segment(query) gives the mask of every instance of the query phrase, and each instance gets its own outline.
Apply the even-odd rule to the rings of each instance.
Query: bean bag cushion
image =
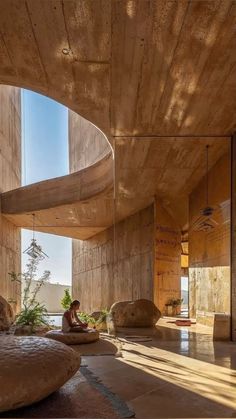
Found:
[[[92,329],[91,331],[87,332],[69,332],[65,333],[60,330],[52,330],[46,333],[45,337],[56,340],[68,345],[72,345],[88,343],[94,342],[98,340],[99,338],[99,332],[96,330]]]
[[[110,311],[111,318],[113,319],[115,327],[153,327],[157,322],[161,316],[161,312],[159,310],[152,301],[144,299],[140,299],[133,301],[123,301],[114,303],[111,308]]]
[[[13,311],[10,304],[1,296],[0,297],[0,331],[4,330],[8,330],[11,325],[14,321],[14,316]]]
[[[29,405],[41,400],[60,388],[63,385],[76,373],[80,366],[80,358],[79,354],[64,344],[41,337],[28,337],[0,336],[0,412],[10,410]]]

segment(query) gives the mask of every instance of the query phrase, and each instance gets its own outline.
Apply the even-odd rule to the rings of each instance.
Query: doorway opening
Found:
[[[189,280],[188,276],[181,276],[181,302],[182,300],[181,309],[181,316],[184,317],[188,317],[189,315]]]

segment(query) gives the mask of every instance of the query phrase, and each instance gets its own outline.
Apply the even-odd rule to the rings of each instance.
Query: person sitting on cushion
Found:
[[[78,300],[74,300],[70,305],[70,307],[64,314],[62,320],[62,331],[65,332],[86,332],[90,329],[88,329],[88,324],[81,321],[78,316],[77,313],[80,307],[80,303]]]

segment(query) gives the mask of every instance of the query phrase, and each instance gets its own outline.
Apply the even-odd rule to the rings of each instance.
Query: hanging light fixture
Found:
[[[191,230],[198,231],[203,231],[205,232],[211,230],[217,226],[218,222],[214,220],[212,216],[214,212],[217,209],[209,204],[209,149],[210,145],[207,145],[206,148],[206,176],[205,174],[206,180],[205,182],[206,186],[206,206],[200,210],[200,215],[195,221],[192,225]]]
[[[33,220],[33,224],[32,228],[33,232],[33,235],[30,246],[22,253],[27,254],[31,257],[31,258],[41,260],[46,259],[44,258],[49,256],[44,252],[43,251],[41,246],[37,244],[35,237],[35,214],[32,214]]]

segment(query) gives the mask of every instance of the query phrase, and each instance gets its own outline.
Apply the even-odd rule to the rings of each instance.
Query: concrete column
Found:
[[[231,141],[231,303],[232,325],[232,340],[236,342],[236,133],[233,134]]]
[[[19,88],[1,85],[0,88],[0,175],[0,193],[8,191],[20,187],[21,183],[21,92]],[[20,229],[18,228],[3,216],[1,214],[1,201],[0,204],[0,295],[7,300],[15,301],[11,304],[15,312],[20,309],[20,285],[16,282],[11,282],[8,273],[12,271],[17,273],[21,271],[20,254]]]

